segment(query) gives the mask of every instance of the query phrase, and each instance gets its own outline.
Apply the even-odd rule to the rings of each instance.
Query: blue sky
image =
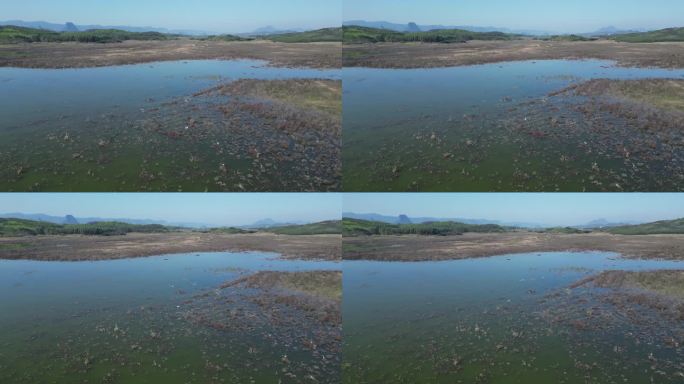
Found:
[[[580,32],[591,32],[600,28],[610,26],[627,29],[632,28],[658,29],[667,27],[684,26],[684,1],[678,0],[493,0],[344,0],[344,20],[351,20],[386,21],[404,23],[412,21],[421,24],[467,25],[503,27],[517,29],[531,29],[565,33]]]
[[[345,194],[343,198],[343,212],[374,213],[389,215],[406,214],[410,217],[451,217],[530,222],[546,225],[580,225],[596,219],[603,218],[613,221],[634,220],[644,222],[684,217],[684,193],[661,194],[613,193],[477,193],[432,194],[426,193],[399,193],[389,194]]]
[[[197,0],[193,1],[181,0],[28,0],[18,1],[2,0],[0,4],[0,20],[20,19],[26,21],[44,21],[62,23],[69,21],[80,24],[147,26],[175,29],[195,29],[229,33],[250,32],[257,28],[271,25],[277,28],[300,28],[311,29],[323,27],[337,26],[341,25],[342,7],[342,0]]]
[[[268,218],[281,222],[296,221],[307,221],[311,222],[341,218],[341,195],[334,193],[245,193],[203,194],[181,193],[93,193],[89,194],[69,193],[2,193],[0,197],[0,213],[40,213],[59,216],[71,214],[77,217],[91,217],[149,219],[182,222],[203,223],[209,225],[247,225],[261,219]]]

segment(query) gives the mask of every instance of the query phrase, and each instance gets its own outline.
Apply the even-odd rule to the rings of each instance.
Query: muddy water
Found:
[[[684,267],[682,262],[624,260],[613,253],[536,253],[442,262],[395,263],[389,262],[345,261],[343,281],[344,292],[343,311],[343,383],[567,383],[648,382],[653,378],[658,382],[680,382],[682,351],[657,338],[639,342],[631,335],[653,331],[621,322],[606,322],[603,328],[578,330],[549,320],[545,311],[551,307],[557,312],[564,304],[551,301],[548,294],[556,292],[563,294],[573,282],[603,270],[646,270]],[[589,303],[588,307],[596,311],[600,305]]]
[[[267,62],[251,60],[197,60],[153,63],[96,68],[64,69],[38,69],[0,68],[0,158],[6,167],[0,172],[0,186],[6,191],[87,191],[194,190],[217,189],[214,179],[222,162],[229,169],[239,169],[248,174],[250,160],[226,155],[217,155],[217,146],[230,144],[230,138],[223,137],[227,143],[197,143],[201,140],[173,140],[150,132],[148,127],[159,122],[165,129],[189,130],[194,127],[187,116],[176,118],[179,110],[200,110],[199,106],[192,105],[192,95],[207,88],[236,79],[339,78],[339,71],[269,67]],[[202,116],[191,116],[202,124]],[[153,173],[155,181],[150,180],[149,173]]]
[[[266,368],[289,352],[284,346],[272,346],[262,336],[258,328],[237,333],[209,328],[187,321],[186,304],[199,293],[212,292],[221,284],[244,274],[264,270],[294,271],[305,270],[338,269],[339,264],[328,262],[287,261],[277,259],[277,254],[255,253],[204,253],[160,256],[112,261],[68,262],[0,261],[0,367],[0,383],[88,382],[105,383],[248,383],[252,382],[279,383],[277,370]],[[290,360],[303,366],[310,364],[304,353],[290,354]]]
[[[649,78],[682,78],[684,70],[675,70],[614,67],[613,62],[592,60],[580,61],[552,60],[503,63],[437,69],[389,69],[347,68],[343,69],[344,89],[343,179],[345,190],[360,191],[528,191],[639,190],[682,189],[683,185],[659,185],[658,179],[673,175],[656,159],[660,153],[645,153],[638,159],[625,159],[615,152],[614,147],[631,145],[642,149],[646,146],[635,141],[630,121],[610,121],[610,116],[593,116],[591,121],[572,108],[585,99],[555,98],[547,95],[573,84],[595,78],[626,79]],[[681,157],[681,153],[674,153],[667,161]]]

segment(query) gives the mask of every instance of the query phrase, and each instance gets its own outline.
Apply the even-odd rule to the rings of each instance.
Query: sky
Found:
[[[510,222],[525,222],[551,226],[560,226],[583,225],[593,220],[603,218],[613,222],[633,221],[646,222],[684,217],[684,193],[506,193],[446,193],[442,194],[420,193],[396,193],[360,194],[344,194],[343,201],[343,211],[357,213],[374,213],[395,216],[403,213],[411,217],[463,218],[496,220]]]
[[[0,4],[0,20],[47,21],[57,23],[73,22],[78,25],[98,24],[103,25],[147,26],[174,29],[189,29],[222,33],[233,33],[250,32],[260,27],[273,26],[279,29],[301,28],[306,29],[314,29],[341,25],[342,7],[341,0],[179,0],[28,0],[18,1],[2,0]]]
[[[344,0],[344,20],[388,21],[402,23],[415,22],[419,24],[466,25],[475,26],[490,26],[502,28],[539,30],[560,33],[588,33],[607,26],[613,26],[623,29],[660,29],[668,27],[684,26],[684,1],[678,0],[482,0]]]
[[[334,193],[234,193],[214,194],[170,193],[5,193],[0,195],[0,213],[39,213],[58,216],[72,215],[79,217],[121,218],[163,220],[169,222],[198,223],[210,226],[228,226],[249,225],[261,219],[270,218],[278,222],[339,220],[341,215],[341,195]]]

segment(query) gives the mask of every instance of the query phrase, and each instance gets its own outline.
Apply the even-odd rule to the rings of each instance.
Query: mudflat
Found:
[[[185,232],[147,234],[133,233],[123,236],[82,236],[78,235],[56,236],[5,237],[0,239],[0,259],[11,259],[75,261],[117,259],[190,252],[255,251],[280,253],[282,258],[316,260],[339,260],[341,256],[339,235],[310,235],[292,236],[260,233],[252,234],[233,234]]]
[[[164,41],[125,41],[121,43],[102,44],[98,43],[37,43],[0,45],[0,67],[49,68],[72,68],[108,66],[163,61],[220,59],[224,60],[245,59],[268,60],[273,66],[324,68],[341,68],[341,43],[279,43],[264,41],[226,42],[179,39]]]
[[[623,257],[632,258],[655,259],[684,260],[684,235],[615,235],[604,233],[578,234],[556,234],[525,232],[512,232],[510,233],[468,233],[457,236],[386,236],[344,237],[343,242],[343,259],[348,260],[417,261],[429,261],[463,259],[520,253],[574,251],[600,251],[620,253]]]
[[[384,43],[343,45],[343,63],[345,67],[408,68],[426,68],[471,65],[512,61],[568,59],[591,59],[614,60],[621,66],[643,67],[684,68],[684,42],[662,43],[623,43],[611,41],[571,42],[530,40],[513,40],[511,41],[470,41],[466,43],[445,44],[437,43]]]

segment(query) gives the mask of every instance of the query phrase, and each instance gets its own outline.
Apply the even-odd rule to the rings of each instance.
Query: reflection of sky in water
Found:
[[[340,269],[342,264],[332,262],[277,259],[277,254],[250,252],[246,253],[194,253],[114,260],[78,262],[0,261],[0,301],[2,308],[0,317],[29,315],[33,313],[45,313],[54,309],[67,310],[71,306],[82,306],[105,307],[115,305],[134,306],[152,302],[165,302],[184,297],[179,291],[192,295],[198,291],[215,288],[222,283],[233,279],[245,272],[251,273],[261,270],[296,271],[305,270]]]
[[[301,69],[268,67],[266,62],[253,60],[198,60],[189,61],[158,62],[142,64],[93,68],[65,69],[40,69],[0,68],[0,129],[43,119],[69,115],[97,116],[118,108],[141,108],[151,99],[158,101],[180,96],[189,96],[198,91],[219,83],[244,78],[268,79],[303,78],[327,78],[340,79],[338,70]]]
[[[654,352],[661,361],[680,361],[672,350],[634,342],[633,329],[622,328],[625,322],[612,323],[608,318],[602,318],[604,328],[573,333],[572,329],[541,319],[549,304],[566,315],[558,305],[566,304],[563,288],[576,281],[604,270],[651,270],[661,268],[684,268],[684,262],[622,259],[617,254],[592,252],[582,253],[559,252],[518,254],[476,259],[433,262],[391,262],[345,261],[343,280],[344,295],[343,308],[345,343],[343,355],[348,357],[346,369],[350,383],[361,378],[368,382],[443,383],[463,382],[520,383],[587,383],[610,382],[627,377],[630,382],[647,382],[650,374],[648,352]],[[612,351],[616,344],[625,348],[621,355]],[[591,370],[583,370],[583,363],[596,364]],[[545,295],[552,292],[561,292],[559,297]]]
[[[471,66],[423,69],[343,68],[345,128],[367,128],[377,125],[385,125],[414,116],[424,114],[460,117],[464,113],[477,113],[473,106],[486,109],[501,106],[503,98],[511,98],[513,103],[532,98],[539,98],[576,82],[597,78],[623,79],[684,77],[684,70],[675,70],[648,68],[631,68],[615,67],[613,62],[597,60],[543,60],[499,63]],[[507,109],[514,104],[503,103]]]
[[[684,262],[670,261],[625,259],[616,254],[587,252],[583,253],[534,253],[461,260],[430,262],[394,262],[344,261],[344,320],[367,316],[370,308],[382,307],[392,311],[410,311],[420,306],[459,305],[476,307],[500,302],[501,298],[516,300],[528,297],[530,289],[543,295],[551,290],[564,287],[586,276],[606,270],[640,270],[684,268]]]

